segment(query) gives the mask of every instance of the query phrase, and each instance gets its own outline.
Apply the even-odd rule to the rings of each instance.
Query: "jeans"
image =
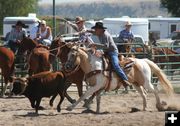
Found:
[[[8,44],[9,48],[15,53],[18,48],[18,44],[15,42],[11,40],[8,42]]]
[[[116,52],[108,52],[108,56],[109,55],[111,59],[112,65],[115,71],[122,80],[128,80],[127,76],[126,75],[120,66],[119,63],[118,53]]]

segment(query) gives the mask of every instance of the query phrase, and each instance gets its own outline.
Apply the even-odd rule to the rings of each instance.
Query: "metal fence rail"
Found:
[[[178,60],[179,61],[174,62],[176,61],[170,62],[171,61],[167,62],[160,62],[156,63],[158,66],[165,65],[164,69],[163,70],[165,74],[166,74],[168,79],[170,80],[174,87],[176,84],[176,86],[180,86],[180,61]],[[153,58],[157,57],[156,58],[160,57],[158,58],[163,58],[163,57],[168,59],[173,57],[175,56],[180,57],[180,54],[171,54],[161,55],[157,55],[153,54],[152,57]],[[157,47],[153,47],[156,48],[165,48],[172,49],[175,47],[173,46],[159,46]],[[172,67],[173,65],[177,65],[177,67],[173,68]],[[178,48],[180,48],[180,46],[175,46]],[[157,82],[154,82],[154,84],[157,84]]]
[[[180,61],[176,62],[171,62],[155,63],[159,66],[162,65],[166,65],[166,66],[163,70],[166,75],[173,85],[180,86],[180,67],[172,69],[171,66],[174,65],[178,65],[180,66],[180,62]],[[141,52],[132,52],[130,53],[136,56],[134,57],[141,58],[148,58],[152,60],[152,58],[157,57],[167,57],[176,56],[180,56],[180,54],[170,55],[172,54],[168,55],[152,55],[152,51],[151,53],[147,53],[145,48],[144,45],[138,43],[134,43],[132,44],[133,48],[139,47],[137,48],[141,47],[143,51]],[[24,70],[17,68],[16,67],[15,76],[23,76],[27,75],[28,71],[23,69]],[[53,64],[53,65],[54,70],[58,70],[62,69],[60,67],[60,61],[57,59]],[[77,91],[77,89],[78,88],[74,87],[76,85],[72,86],[68,91]],[[170,47],[164,46],[160,46],[156,48],[165,48],[163,47],[171,49],[175,47],[169,46]],[[15,67],[19,66],[23,66],[26,64],[22,63],[20,63],[15,65],[17,66]],[[87,88],[85,82],[83,88],[85,91]],[[3,80],[1,79],[1,91],[2,89]],[[122,43],[116,43],[118,47],[119,46],[123,44]],[[153,82],[154,85],[158,84],[158,82]],[[180,48],[180,46],[176,46],[176,48]],[[3,78],[1,76],[1,74],[0,73],[0,78]],[[124,54],[128,54],[126,53],[121,53]],[[155,77],[152,78],[152,79],[153,80]],[[126,42],[125,44],[127,44]]]

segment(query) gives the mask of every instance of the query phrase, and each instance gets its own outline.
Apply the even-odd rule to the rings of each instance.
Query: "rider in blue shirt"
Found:
[[[134,40],[134,36],[132,31],[131,30],[132,25],[131,22],[127,21],[125,24],[125,29],[121,31],[119,35],[119,39],[120,39],[122,43],[125,43],[125,41],[130,40],[130,41]],[[124,50],[123,45],[120,49],[121,52],[125,52],[125,48]]]

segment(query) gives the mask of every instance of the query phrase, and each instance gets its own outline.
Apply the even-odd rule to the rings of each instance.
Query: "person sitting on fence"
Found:
[[[89,32],[87,32],[87,28],[86,28],[84,23],[85,21],[82,17],[78,16],[77,15],[75,22],[76,23],[73,23],[69,21],[66,22],[75,29],[78,33],[79,37],[79,41],[83,43],[83,45],[84,43],[86,47],[87,46],[91,44],[92,42],[93,44],[93,40],[91,38],[91,33]]]
[[[8,43],[8,48],[9,46],[11,50],[15,53],[19,45],[23,38],[27,36],[26,34],[26,30],[22,27],[26,27],[25,26],[24,22],[23,24],[22,21],[17,21],[16,26],[15,24],[15,28],[12,28],[11,32],[9,33],[6,39],[7,39]]]
[[[128,20],[125,24],[125,30],[124,28],[121,32],[120,30],[119,38],[122,43],[126,43],[128,41],[133,41],[134,40],[134,36],[132,30],[131,32],[132,23],[129,21]],[[123,47],[125,46],[121,46],[120,48],[120,52],[126,52],[125,48]],[[131,50],[132,52],[134,51],[132,50]]]
[[[37,35],[35,40],[41,44],[48,46],[50,46],[52,41],[52,32],[50,27],[46,25],[46,21],[44,20],[42,20],[40,24],[40,28],[38,30]]]

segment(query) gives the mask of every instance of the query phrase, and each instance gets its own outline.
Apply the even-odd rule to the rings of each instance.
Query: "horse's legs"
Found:
[[[148,87],[149,91],[153,92],[155,96],[156,100],[156,106],[158,110],[162,108],[159,95],[158,94],[157,90],[155,90],[151,82],[149,82]]]
[[[57,106],[57,111],[60,112],[61,110],[61,105],[63,101],[65,96],[65,92],[63,91],[64,92],[59,92],[60,98],[60,100]]]
[[[13,83],[11,82],[10,82],[9,95],[10,98],[12,95],[11,90],[12,92],[13,87]]]
[[[101,84],[97,84],[94,86],[89,88],[77,101],[66,109],[66,110],[71,111],[83,100],[85,100],[85,98],[91,95],[95,92],[99,90],[100,89],[102,85]]]
[[[135,86],[134,84],[134,86],[138,92],[139,92],[143,99],[143,110],[144,112],[147,108],[147,93],[144,88],[143,86]]]
[[[83,86],[83,80],[81,81],[76,83],[77,89],[78,89],[78,93],[79,97],[81,97],[83,93],[83,88],[82,90]]]
[[[53,104],[54,100],[58,94],[56,94],[52,96],[49,102],[49,104],[52,108],[53,106]]]
[[[96,113],[99,113],[100,111],[100,105],[101,97],[101,93],[103,90],[101,88],[100,90],[96,92],[96,100],[97,104]]]
[[[65,96],[69,102],[73,104],[74,103],[77,101],[74,99],[73,99],[68,95],[67,90],[71,85],[73,83],[69,82],[66,82],[65,92]]]
[[[2,97],[4,97],[7,89],[8,84],[8,80],[5,76],[4,79],[5,83],[2,93]]]
[[[93,95],[90,96],[89,99],[85,99],[85,102],[83,106],[84,107],[88,109],[90,108],[90,103],[91,105],[92,101],[94,98],[96,94],[94,92]]]

